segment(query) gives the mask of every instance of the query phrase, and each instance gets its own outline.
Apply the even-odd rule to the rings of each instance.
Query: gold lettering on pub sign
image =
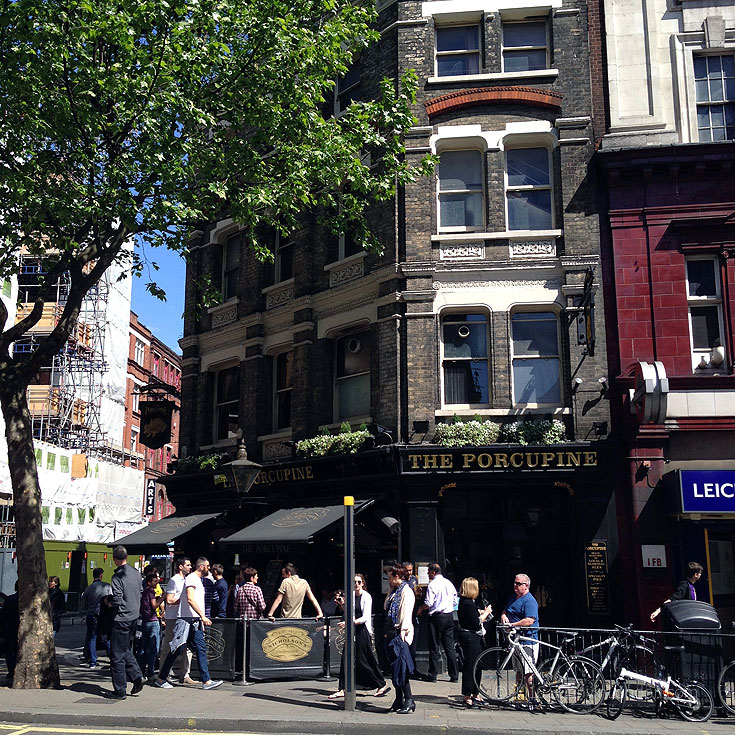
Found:
[[[308,480],[314,479],[313,468],[310,464],[302,467],[291,467],[279,469],[268,470],[262,469],[254,480],[254,485],[264,485],[285,482]]]
[[[545,451],[485,452],[464,452],[457,454],[442,453],[428,454],[407,454],[409,471],[439,470],[449,470],[470,471],[477,470],[546,469],[588,467],[596,467],[598,462],[597,451],[581,450],[568,450],[556,451],[549,450]]]
[[[261,643],[261,647],[266,657],[272,660],[280,662],[292,662],[307,657],[314,643],[309,635],[307,630],[295,627],[285,626],[269,631]]]

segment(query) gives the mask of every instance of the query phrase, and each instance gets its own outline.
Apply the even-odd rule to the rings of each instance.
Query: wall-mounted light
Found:
[[[575,394],[579,388],[584,382],[584,378],[577,376],[573,378],[572,383],[572,394]]]
[[[429,420],[413,420],[413,432],[415,433],[424,434],[428,433],[429,429]]]
[[[594,435],[599,438],[607,435],[608,431],[608,421],[596,421],[592,423]]]
[[[608,389],[608,380],[606,376],[601,376],[598,380],[600,387],[601,392],[605,393]]]

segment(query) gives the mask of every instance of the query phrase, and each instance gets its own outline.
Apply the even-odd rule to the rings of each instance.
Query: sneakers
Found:
[[[223,680],[212,680],[202,684],[202,689],[207,690],[211,690],[217,688],[223,684]]]
[[[185,677],[179,679],[179,682],[184,685],[195,685],[198,683],[189,676],[185,676]]]
[[[144,683],[143,678],[138,678],[133,682],[133,686],[131,691],[131,695],[136,695],[143,690]]]
[[[94,664],[89,664],[89,668],[91,669],[95,669],[98,668],[98,664],[96,663],[92,663]]]
[[[168,681],[165,681],[160,679],[156,679],[153,683],[156,687],[164,689],[172,689],[174,688],[172,684]]]
[[[126,695],[125,691],[121,692],[112,691],[107,694],[107,697],[114,700],[124,700],[126,699]]]

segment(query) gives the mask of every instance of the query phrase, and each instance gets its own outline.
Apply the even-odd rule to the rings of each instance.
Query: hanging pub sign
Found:
[[[161,400],[140,402],[141,420],[139,441],[150,449],[157,449],[162,447],[171,440],[172,413],[175,406],[174,401]]]
[[[153,516],[155,512],[155,502],[156,488],[155,490],[156,483],[153,478],[149,478],[146,482],[145,505],[145,516]]]

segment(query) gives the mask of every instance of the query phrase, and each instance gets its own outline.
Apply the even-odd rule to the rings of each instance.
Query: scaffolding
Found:
[[[104,390],[103,377],[107,369],[105,358],[105,329],[110,286],[109,277],[106,273],[84,298],[76,323],[67,341],[53,358],[50,365],[43,366],[28,388],[27,396],[34,438],[81,453],[97,455],[106,449],[106,435],[101,422],[101,409]],[[21,360],[35,350],[40,340],[52,332],[62,316],[71,286],[68,274],[63,274],[56,282],[54,300],[45,301],[40,321],[22,338],[14,344],[14,355]],[[21,256],[17,321],[30,312],[45,274],[42,262],[37,257]]]

